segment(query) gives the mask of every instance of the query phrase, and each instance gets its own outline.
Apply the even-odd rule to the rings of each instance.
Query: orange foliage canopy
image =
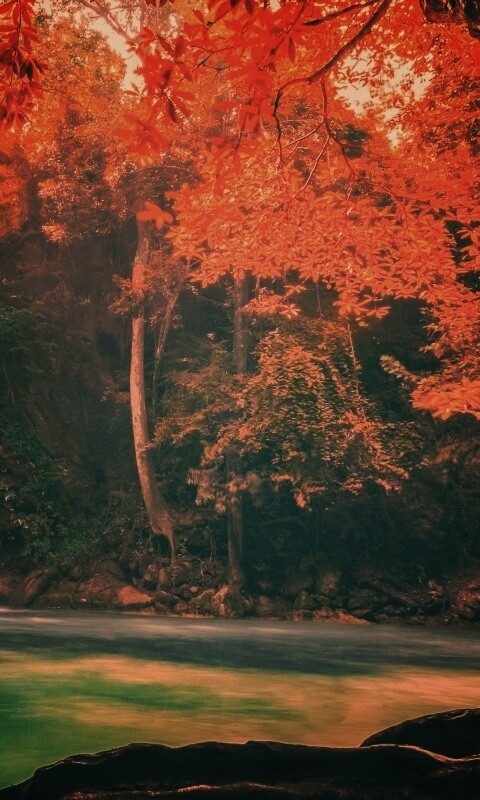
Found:
[[[356,85],[368,82],[369,92],[378,93],[387,81],[390,98],[406,84],[404,66],[420,75],[429,70],[449,66],[453,52],[462,53],[464,66],[471,58],[471,67],[477,71],[480,65],[480,44],[472,38],[466,25],[450,31],[437,65],[432,63],[432,30],[445,27],[429,25],[417,0],[368,0],[352,3],[335,0],[327,5],[313,0],[291,1],[268,4],[254,0],[209,0],[207,14],[198,8],[186,12],[179,2],[173,7],[168,0],[165,9],[175,9],[176,20],[174,26],[144,26],[136,49],[142,63],[139,71],[145,82],[145,113],[150,124],[155,120],[176,122],[194,112],[196,94],[191,88],[210,77],[210,109],[219,112],[235,112],[238,124],[237,140],[261,126],[274,126],[279,138],[287,133],[285,116],[299,96],[323,105],[319,85],[327,76],[338,83]],[[226,79],[230,91],[220,91]],[[395,82],[389,74],[396,71],[399,76]]]
[[[141,62],[137,72],[144,84],[130,104],[120,134],[132,155],[158,163],[168,151],[192,158],[202,182],[174,194],[173,216],[151,203],[140,213],[159,227],[168,226],[177,257],[189,261],[195,278],[206,285],[228,272],[238,278],[249,271],[261,283],[281,280],[299,286],[308,281],[319,281],[336,290],[338,314],[364,324],[387,313],[390,300],[416,298],[423,303],[431,339],[430,347],[444,367],[430,378],[414,378],[413,404],[444,418],[455,412],[469,412],[480,418],[479,305],[473,277],[479,260],[478,211],[478,76],[480,57],[475,2],[457,7],[439,0],[362,0],[358,2],[302,0],[266,3],[255,0],[209,0],[208,6],[148,0],[152,12],[132,46]],[[4,116],[8,123],[24,120],[24,110],[39,91],[38,74],[43,67],[30,52],[35,36],[30,19],[33,0],[13,0],[0,6],[7,42],[2,45]],[[295,314],[292,294],[282,300],[283,312]]]
[[[31,108],[34,100],[40,96],[41,92],[40,78],[45,66],[34,54],[33,49],[38,39],[33,23],[34,0],[8,0],[0,6],[0,30],[2,34],[0,44],[0,121],[8,125],[21,124],[26,120],[26,114]]]
[[[170,231],[178,256],[191,259],[195,276],[205,285],[228,273],[240,278],[248,271],[259,280],[319,281],[337,290],[337,310],[361,324],[387,313],[389,299],[422,300],[431,337],[429,348],[441,361],[444,369],[430,378],[413,378],[413,404],[442,418],[461,411],[480,417],[479,302],[471,280],[478,267],[477,188],[480,179],[473,124],[478,124],[478,74],[480,47],[469,27],[430,26],[416,2],[333,3],[327,8],[316,2],[282,3],[276,6],[211,1],[209,17],[197,10],[169,39],[148,27],[139,45],[148,125],[183,123],[185,130],[198,128],[198,119],[207,112],[213,117],[206,147],[198,144],[197,164],[202,176],[201,184],[174,194],[177,224]],[[290,298],[283,302],[283,314],[296,314]],[[360,133],[364,140],[355,153],[352,141]],[[193,84],[198,90],[193,99],[183,88]],[[263,304],[271,304],[271,295],[263,295]]]

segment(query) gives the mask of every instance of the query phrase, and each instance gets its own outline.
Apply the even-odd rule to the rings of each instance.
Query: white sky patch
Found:
[[[416,75],[414,67],[414,61],[404,61],[393,55],[386,59],[381,88],[377,85],[374,90],[369,78],[373,61],[371,54],[366,49],[358,59],[350,56],[345,60],[344,65],[350,77],[348,84],[337,89],[339,97],[357,114],[361,116],[370,110],[386,106],[384,101],[388,97],[397,98],[392,104],[383,111],[382,116],[385,122],[389,122],[391,129],[388,135],[393,144],[403,135],[401,125],[392,126],[392,121],[401,114],[406,105],[421,100],[431,80],[431,75],[426,72],[421,75]]]
[[[140,61],[136,55],[129,48],[126,39],[114,31],[103,19],[98,18],[92,20],[91,27],[104,35],[110,47],[121,57],[125,64],[125,69],[124,88],[130,89],[132,84],[138,87],[141,82],[135,72],[140,65]]]

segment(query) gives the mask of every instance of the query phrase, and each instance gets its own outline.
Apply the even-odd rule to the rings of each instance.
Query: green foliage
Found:
[[[157,445],[169,443],[179,445],[188,440],[196,439],[205,446],[212,438],[221,422],[230,417],[234,408],[235,387],[239,382],[229,371],[230,356],[222,344],[213,344],[198,357],[184,360],[183,369],[178,369],[169,373],[165,386],[162,414],[156,424],[154,440]]]
[[[87,516],[76,519],[72,515],[63,483],[68,476],[68,468],[64,462],[50,455],[31,431],[17,421],[8,420],[7,415],[3,413],[0,425],[0,438],[4,459],[0,476],[0,503],[3,508],[0,530],[0,540],[14,544],[29,562],[42,564],[47,562],[53,565],[68,562],[84,562],[100,549],[100,524],[93,508],[91,519]]]
[[[269,332],[258,345],[258,371],[248,378],[236,398],[236,413],[233,419],[221,428],[215,442],[204,450],[203,466],[211,469],[220,464],[226,452],[232,448],[244,459],[245,471],[239,478],[238,488],[254,493],[263,480],[276,487],[289,486],[299,507],[308,508],[324,495],[329,496],[339,491],[357,492],[371,480],[387,489],[398,488],[407,474],[401,463],[407,442],[398,450],[400,427],[382,422],[374,405],[363,395],[359,379],[359,368],[348,327],[334,321],[307,321]]]
[[[184,463],[189,461],[191,482],[197,487],[197,503],[213,503],[218,513],[224,513],[227,491],[246,492],[255,503],[264,500],[273,491],[285,490],[291,493],[298,507],[308,509],[318,502],[329,501],[340,492],[357,493],[371,481],[387,490],[399,488],[408,474],[406,466],[415,441],[411,424],[385,421],[372,401],[364,394],[360,381],[360,366],[356,358],[350,330],[343,322],[304,319],[304,321],[282,322],[280,327],[263,334],[256,351],[256,371],[248,376],[240,377],[230,374],[228,354],[221,345],[211,345],[209,362],[191,361],[185,369],[170,373],[166,386],[160,420],[157,424],[155,442],[162,447],[162,455],[183,452]],[[227,454],[235,453],[237,462],[242,465],[226,484],[225,461]]]
[[[203,450],[214,443],[219,430],[236,413],[235,402],[236,392],[241,383],[230,371],[230,355],[222,344],[210,342],[205,347],[197,348],[197,356],[180,359],[180,368],[170,371],[164,381],[161,409],[155,427],[153,441],[161,453],[159,468],[165,484],[178,502],[193,501],[191,488],[187,499],[179,490],[179,481],[197,487],[197,502],[202,503],[213,500],[219,513],[223,511],[223,489],[221,485],[210,486],[210,473],[204,470],[198,473]],[[196,479],[200,475],[200,484]]]
[[[52,542],[49,562],[61,566],[66,563],[81,564],[87,563],[98,553],[102,551],[101,526],[97,517],[92,515],[92,518],[85,517],[62,524],[55,538]]]
[[[5,458],[0,479],[0,495],[3,505],[2,529],[9,540],[22,544],[22,553],[36,563],[44,561],[51,555],[55,537],[65,531],[67,512],[62,484],[62,479],[66,472],[65,464],[51,456],[28,427],[17,418],[12,418],[12,409],[4,406],[0,424],[0,439]]]
[[[36,312],[26,308],[4,307],[0,309],[0,352],[5,357],[18,357],[19,354],[25,355],[31,352],[39,330],[44,321],[42,316]],[[27,368],[30,372],[38,372],[39,368],[33,364],[29,364]]]

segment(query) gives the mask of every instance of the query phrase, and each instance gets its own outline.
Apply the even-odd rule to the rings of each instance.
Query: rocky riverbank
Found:
[[[472,800],[480,795],[480,709],[462,709],[411,720],[370,737],[358,748],[332,748],[291,745],[269,742],[250,742],[243,744],[202,743],[175,748],[152,744],[137,744],[92,755],[73,756],[36,771],[32,778],[16,786],[0,790],[0,800],[148,800],[180,797],[225,800],[255,798],[321,800],[458,800]]]
[[[140,576],[129,576],[116,561],[105,559],[84,570],[76,564],[60,572],[51,568],[39,568],[25,574],[13,570],[0,576],[0,603],[16,607],[57,608],[129,611],[176,616],[203,616],[267,618],[365,624],[369,622],[461,625],[480,624],[480,570],[467,572],[459,578],[454,576],[441,583],[431,580],[413,585],[399,576],[364,573],[348,577],[335,570],[326,570],[316,579],[300,572],[286,580],[278,590],[264,584],[242,592],[229,587],[222,564],[214,561],[204,563],[187,559],[182,560],[175,569],[170,569],[167,559],[146,564]]]

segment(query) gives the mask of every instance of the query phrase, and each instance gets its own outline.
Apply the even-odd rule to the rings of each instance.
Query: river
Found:
[[[480,640],[478,631],[430,628],[330,625],[282,622],[167,618],[150,616],[0,609],[0,788],[30,776],[36,767],[73,753],[92,752],[134,741],[150,741],[173,745],[214,739],[241,742],[252,738],[337,746],[357,745],[370,733],[407,718],[451,708],[480,705]]]

